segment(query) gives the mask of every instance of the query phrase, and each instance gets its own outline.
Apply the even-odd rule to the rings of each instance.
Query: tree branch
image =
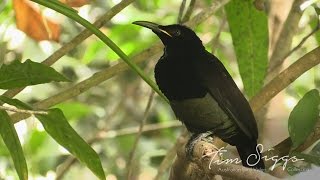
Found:
[[[284,59],[285,56],[290,50],[291,45],[293,36],[295,35],[298,28],[298,24],[302,15],[302,11],[301,13],[299,6],[306,0],[295,0],[292,5],[291,9],[285,22],[281,31],[273,52],[271,56],[268,71],[273,71],[277,72],[280,70],[282,62],[286,59]],[[267,79],[269,79],[273,77],[275,75],[269,73]]]
[[[276,95],[281,91],[288,86],[300,76],[307,71],[313,67],[320,63],[320,47],[318,47],[313,50],[305,55],[295,62],[273,79],[266,85],[250,100],[250,104],[252,108],[253,112],[255,112],[255,113],[260,109]]]
[[[211,39],[209,43],[210,45],[211,43],[211,51],[213,54],[216,50],[219,40],[221,33],[224,27],[227,22],[227,21],[226,17],[223,17],[223,19],[221,21],[218,31],[214,37],[214,38]]]
[[[196,166],[185,159],[184,148],[178,150],[178,156],[173,165],[170,180],[180,179],[186,177],[191,177],[188,179],[200,179],[200,177],[209,176],[212,178],[217,174],[228,177],[240,179],[243,178],[250,178],[267,179],[271,176],[261,172],[251,171],[247,168],[241,166],[229,165],[231,164],[217,166],[212,170],[208,172],[208,160],[210,163],[210,159],[202,159],[203,152],[214,151],[216,147],[220,148],[227,144],[220,141],[215,141],[213,145],[204,141],[200,141],[194,150],[194,154]],[[285,88],[296,79],[311,68],[320,63],[320,46],[302,57],[272,80],[256,95],[251,99],[250,104],[252,109],[255,114],[278,93]],[[274,147],[274,149],[263,154],[269,157],[277,155],[279,156],[288,155],[292,145],[290,138],[289,137]],[[303,150],[315,142],[320,138],[320,128],[320,120],[314,131],[302,146],[300,146],[297,150]],[[270,166],[274,162],[266,161],[266,167]],[[230,173],[231,171],[236,172],[242,172],[237,174]],[[222,170],[226,168],[229,170]],[[243,171],[248,173],[242,173]]]
[[[318,18],[318,17],[316,18],[318,19],[316,27],[308,34],[301,40],[297,46],[296,46],[285,55],[284,58],[285,59],[291,55],[292,53],[300,48],[301,48],[302,45],[313,35],[320,29],[320,22]]]
[[[220,160],[218,159],[210,159],[213,157],[209,155],[209,158],[203,158],[203,155],[215,151],[216,147],[220,148],[226,145],[220,141],[215,140],[213,144],[203,141],[198,142],[194,149],[193,155],[194,159],[193,164],[188,160],[186,160],[184,143],[185,145],[188,139],[189,138],[184,138],[183,142],[181,142],[181,136],[180,139],[180,147],[177,152],[177,158],[173,164],[171,173],[170,178],[171,180],[180,179],[186,179],[185,177],[189,177],[188,179],[200,179],[204,176],[213,178],[213,176],[217,175],[239,179],[278,179],[265,173],[241,166],[229,164],[215,165],[209,163],[213,160]],[[273,157],[283,157],[289,154],[292,149],[292,142],[290,138],[287,138],[269,150],[262,153],[262,155],[268,158]],[[298,152],[301,152],[305,150],[320,139],[320,119],[319,119],[313,131],[302,145],[294,150]],[[271,160],[265,162],[266,168],[273,166],[275,162]]]
[[[223,147],[223,143],[219,139],[214,140],[214,145],[211,143],[203,141],[198,142],[194,147],[193,156],[193,163],[186,159],[185,149],[185,145],[189,138],[184,138],[184,142],[181,142],[182,145],[179,148],[177,152],[177,157],[173,165],[172,170],[170,174],[170,180],[186,179],[194,180],[199,179],[213,179],[216,175],[220,175],[224,177],[235,179],[239,179],[254,180],[258,179],[261,180],[268,180],[279,179],[264,172],[229,163],[224,163],[217,165],[213,162],[216,161],[221,160],[220,157],[215,155],[217,145]]]
[[[181,21],[181,23],[184,23],[188,21],[189,20],[194,8],[196,0],[191,0],[187,10]]]
[[[180,5],[178,16],[177,21],[179,24],[182,23],[183,13],[185,9],[186,4],[186,0],[182,0],[182,1]]]
[[[86,141],[91,145],[98,142],[99,142],[103,140],[110,139],[118,137],[132,135],[136,134],[140,132],[139,127],[127,127],[129,128],[124,128],[122,129],[105,131],[105,130],[100,131],[92,138]],[[157,131],[165,129],[173,128],[182,127],[182,123],[176,120],[174,120],[166,123],[157,123],[144,125],[141,131],[141,133],[143,133],[153,131]],[[74,163],[77,162],[76,158],[72,156],[69,156],[61,165],[60,164],[56,173],[56,180],[60,180]],[[171,152],[171,156],[169,156],[166,161],[165,159],[163,162],[167,162],[163,165],[159,165],[158,172],[164,173],[167,169],[167,167],[171,165],[174,158],[176,154],[176,148],[172,148],[172,149],[168,151]],[[187,132],[186,135],[187,137]],[[161,177],[160,175],[159,178]]]
[[[50,66],[53,64],[73,49],[90,36],[92,35],[92,32],[86,29],[85,29],[71,40],[71,41],[67,43],[61,47],[41,63]],[[110,10],[100,17],[98,19],[94,24],[97,27],[101,27],[121,11],[133,2],[135,0],[122,0],[121,2],[110,9]],[[24,89],[25,88],[16,88],[18,89],[14,89],[6,91],[3,95],[11,98],[13,97]]]
[[[162,176],[163,176],[165,172],[167,172],[169,167],[171,166],[173,161],[176,156],[177,151],[179,148],[179,147],[183,146],[184,141],[185,142],[184,138],[187,137],[189,137],[187,129],[184,127],[181,134],[176,141],[173,147],[172,147],[168,150],[166,155],[162,161],[159,167],[158,166],[158,171],[156,176],[155,176],[154,180],[160,180]],[[177,165],[176,167],[184,168],[186,164],[188,164],[191,163],[189,161],[185,161],[185,165]],[[185,179],[187,178],[183,178],[181,179]],[[172,172],[171,170],[170,174]]]
[[[136,150],[140,139],[142,134],[143,127],[145,124],[147,118],[149,114],[154,97],[154,92],[153,90],[150,94],[146,107],[143,118],[142,119],[140,123],[138,132],[136,136],[136,138],[132,147],[132,149],[130,153],[129,152],[129,157],[127,166],[128,168],[127,175],[127,179],[133,179],[133,175],[134,166],[132,166],[132,165],[135,155]]]
[[[30,110],[20,109],[13,107],[9,107],[0,105],[0,109],[2,110],[14,112],[27,114],[31,115],[38,114],[45,114],[45,115],[49,113],[45,111],[36,111]]]
[[[65,101],[71,98],[75,97],[93,87],[113,77],[113,76],[129,69],[128,65],[123,62],[121,62],[109,68],[107,68],[101,71],[96,73],[87,79],[51,97],[43,100],[32,105],[36,109],[45,109],[47,108]],[[231,0],[223,0],[218,2],[214,2],[210,7],[202,11],[192,19],[185,24],[190,27],[194,27],[202,22],[208,18],[227,3]],[[160,43],[156,43],[156,44],[130,59],[136,63],[138,63],[153,57],[162,51],[162,46]],[[15,114],[12,117],[14,123],[19,122],[19,121],[28,117],[28,115],[19,114]]]

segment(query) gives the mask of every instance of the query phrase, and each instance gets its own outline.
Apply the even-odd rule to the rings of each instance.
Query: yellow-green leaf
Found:
[[[315,89],[313,89],[305,94],[303,97],[293,109],[289,116],[288,127],[289,133],[293,143],[293,148],[295,148],[302,144],[314,129],[319,117],[319,110],[320,100],[319,91]]]
[[[101,179],[105,179],[105,175],[98,155],[77,133],[71,126],[66,119],[61,110],[57,109],[50,109],[48,115],[35,115],[40,121],[48,134],[53,138],[61,145],[65,148],[87,166],[95,175]]]
[[[14,62],[8,65],[2,65],[0,69],[0,89],[9,89],[22,87],[32,85],[47,83],[53,81],[69,81],[64,76],[60,74],[54,69],[50,67],[43,64],[34,62],[30,60],[25,61],[27,62],[22,63],[18,61],[14,61]]]
[[[252,0],[233,0],[225,6],[226,12],[229,26],[236,55],[240,74],[243,81],[245,93],[250,97],[254,95],[263,86],[263,82],[266,74],[268,59],[268,26],[267,15],[262,11],[258,11],[255,7]]]
[[[14,166],[16,170],[20,180],[27,180],[28,178],[28,170],[26,161],[23,152],[20,142],[18,138],[17,132],[16,132],[12,121],[8,114],[4,110],[0,110],[0,133],[5,144],[8,149],[13,160]]]

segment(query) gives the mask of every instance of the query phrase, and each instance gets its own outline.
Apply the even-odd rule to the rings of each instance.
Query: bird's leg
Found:
[[[207,137],[212,135],[212,132],[209,132],[208,130],[208,132],[196,134],[192,134],[192,135],[188,141],[186,145],[186,155],[189,160],[191,160],[193,156],[193,150],[196,143],[202,140],[207,141],[205,142],[210,142],[212,141],[207,138]]]

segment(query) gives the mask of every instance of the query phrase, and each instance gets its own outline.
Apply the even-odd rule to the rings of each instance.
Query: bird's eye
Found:
[[[180,36],[181,32],[181,31],[177,29],[177,31],[176,29],[173,33],[174,36]]]

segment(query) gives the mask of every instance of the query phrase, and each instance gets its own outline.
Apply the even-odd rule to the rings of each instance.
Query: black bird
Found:
[[[231,145],[236,146],[243,165],[247,167],[261,169],[265,168],[261,155],[257,146],[258,131],[255,118],[248,102],[237,86],[228,72],[218,58],[206,51],[199,37],[192,30],[185,26],[176,24],[164,26],[145,21],[137,21],[132,23],[138,25],[151,29],[160,39],[165,46],[163,55],[155,66],[155,76],[156,82],[160,89],[169,100],[172,109],[179,120],[183,122],[189,131],[193,133],[187,145],[187,155],[191,155],[195,142],[202,138],[204,134],[210,133],[220,138]]]

